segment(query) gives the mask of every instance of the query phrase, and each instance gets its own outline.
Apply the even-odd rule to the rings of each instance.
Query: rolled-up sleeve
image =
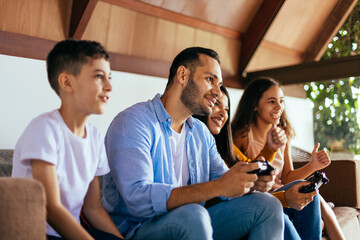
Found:
[[[167,212],[166,203],[174,186],[165,182],[154,182],[154,169],[158,159],[153,159],[156,155],[152,150],[156,147],[155,140],[155,135],[153,128],[147,120],[141,119],[133,113],[125,113],[117,116],[111,124],[107,133],[105,143],[111,171],[111,175],[118,191],[129,212],[133,217],[140,218],[149,218],[154,216],[163,214]]]

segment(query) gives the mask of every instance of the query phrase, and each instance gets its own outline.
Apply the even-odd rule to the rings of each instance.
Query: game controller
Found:
[[[256,169],[247,173],[251,174],[257,174],[259,176],[266,175],[270,175],[270,172],[275,169],[270,165],[271,164],[267,161],[257,160],[255,160],[251,162],[256,162],[260,163],[260,168],[258,169]]]
[[[302,187],[299,190],[300,193],[308,193],[319,189],[322,184],[326,184],[329,180],[325,175],[325,173],[324,172],[320,173],[316,171],[311,175],[305,179],[306,181],[310,182],[310,184]]]

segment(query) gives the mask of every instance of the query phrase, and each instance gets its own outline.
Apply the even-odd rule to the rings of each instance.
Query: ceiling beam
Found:
[[[312,41],[309,45],[302,57],[303,61],[308,61],[319,60],[322,56],[326,48],[328,43],[330,42],[332,38],[343,24],[353,9],[356,4],[358,0],[338,0],[336,4],[330,13],[328,17],[322,26],[316,37],[314,37]]]
[[[53,48],[56,43],[55,41],[37,38],[25,35],[10,32],[0,31],[0,54],[29,58],[37,59],[41,60],[45,60],[49,51]]]
[[[84,32],[92,15],[98,1],[99,0],[73,0],[73,4],[72,7],[70,24],[69,35],[70,38],[79,39],[81,39]]]
[[[191,17],[178,13],[162,8],[154,6],[150,4],[132,0],[102,0],[102,1],[125,8],[139,12],[144,14],[174,22],[185,25],[195,28],[207,31],[218,34],[225,37],[235,39],[241,39],[242,35],[241,33],[232,29],[221,26],[214,24],[195,18]]]
[[[286,0],[264,0],[257,13],[248,27],[246,33],[243,34],[243,38],[241,48],[238,71],[238,75],[242,75],[242,74],[254,53],[264,36],[281,7]]]
[[[42,60],[46,60],[47,55],[57,42],[52,40],[48,40],[29,36],[20,34],[3,31],[0,31],[0,54]],[[127,72],[138,74],[167,78],[171,64],[170,62],[161,61],[115,53],[109,52],[111,65],[112,70]],[[238,88],[243,88],[240,82],[238,76],[233,76],[225,70],[223,72],[224,84],[229,87]]]
[[[360,55],[338,58],[328,60],[318,61],[309,62],[297,65],[265,70],[252,72],[247,72],[247,79],[251,80],[257,77],[266,76],[274,78],[278,81],[283,85],[311,82],[344,78],[360,76]]]

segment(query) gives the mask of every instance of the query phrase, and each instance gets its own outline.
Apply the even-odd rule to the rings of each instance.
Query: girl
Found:
[[[271,194],[280,200],[285,208],[284,207],[285,229],[285,239],[300,239],[300,235],[304,239],[316,239],[314,236],[321,238],[319,199],[315,196],[316,192],[305,194],[300,194],[298,191],[301,186],[307,185],[307,183],[298,181],[288,185]],[[219,153],[227,164],[230,167],[240,160],[241,161],[252,161],[240,152],[235,152],[233,147],[232,134],[229,122],[230,108],[229,94],[225,88],[221,86],[222,96],[218,98],[210,116],[206,117],[202,116],[195,116],[205,123],[208,127],[211,133],[214,135]],[[277,128],[271,128],[267,135],[267,143],[260,155],[269,160],[272,160],[275,151],[283,145],[285,144],[284,137],[284,131]],[[297,225],[297,222],[307,222],[306,226],[298,232],[294,225]],[[292,222],[290,221],[289,216],[293,216],[296,213],[296,219]],[[313,202],[304,201],[305,195],[310,201],[314,198]],[[265,178],[269,176],[260,176],[258,182],[261,178]],[[290,205],[292,209],[287,209]]]
[[[315,171],[322,169],[330,164],[330,159],[324,150],[318,152],[319,142],[315,147],[312,153],[310,162],[301,168],[294,170],[291,157],[291,139],[294,135],[294,131],[289,122],[284,107],[284,96],[279,83],[272,79],[268,78],[261,78],[252,82],[245,90],[239,104],[231,125],[234,143],[239,150],[245,153],[245,155],[251,158],[255,156],[266,142],[267,132],[275,126],[284,130],[287,138],[287,143],[279,149],[272,164],[275,167],[280,171],[276,178],[275,188],[281,187],[283,184],[287,184],[295,180],[304,179]],[[332,239],[345,239],[340,227],[332,210],[326,202],[320,196],[321,206],[321,211],[325,225],[325,229],[328,235]]]

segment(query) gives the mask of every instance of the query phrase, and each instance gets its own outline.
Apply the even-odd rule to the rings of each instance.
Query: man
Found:
[[[175,58],[170,69],[169,80],[163,95],[156,95],[154,99],[133,106],[118,114],[109,127],[105,141],[111,173],[105,176],[103,204],[122,234],[128,239],[238,239],[248,234],[250,239],[283,239],[283,218],[281,203],[269,194],[257,192],[245,195],[252,188],[256,190],[265,191],[272,187],[274,174],[260,178],[249,172],[260,167],[255,163],[246,165],[239,163],[229,170],[217,151],[214,139],[205,125],[190,115],[209,115],[216,100],[221,94],[220,88],[222,81],[219,57],[213,50],[195,47],[186,49]],[[207,209],[202,206],[204,202],[215,197],[221,197],[224,201]]]

